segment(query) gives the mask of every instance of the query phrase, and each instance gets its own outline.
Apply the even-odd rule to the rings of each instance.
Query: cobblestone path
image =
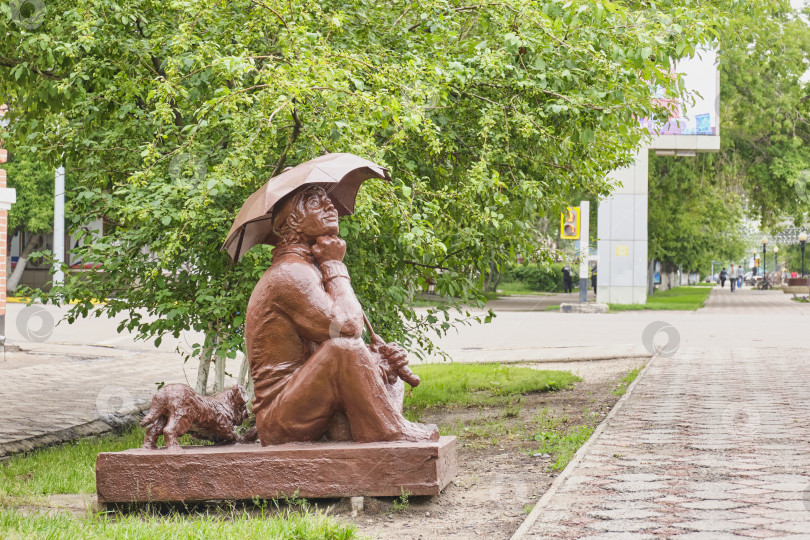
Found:
[[[810,539],[810,350],[747,349],[696,349],[679,351],[674,357],[654,359],[631,392],[584,451],[583,457],[558,480],[557,488],[540,503],[515,538],[704,538],[708,539],[788,537]]]
[[[95,348],[95,355],[87,352],[92,348],[63,347],[64,351],[55,350],[50,354],[9,353],[0,363],[0,402],[2,409],[0,416],[0,449],[16,442],[49,435],[60,430],[68,430],[115,415],[124,415],[139,407],[148,406],[159,382],[196,384],[196,361],[184,364],[177,355],[113,349]],[[238,373],[238,362],[231,360],[227,369],[227,373]]]

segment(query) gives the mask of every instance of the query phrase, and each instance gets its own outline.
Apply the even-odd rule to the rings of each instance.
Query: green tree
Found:
[[[718,172],[730,184],[734,184],[745,192],[746,208],[751,216],[760,220],[766,229],[775,228],[786,215],[798,223],[805,223],[810,209],[810,86],[804,78],[810,64],[810,25],[790,10],[775,13],[760,23],[768,32],[743,32],[724,42],[720,52],[721,91],[722,151]]]
[[[16,267],[8,276],[7,289],[10,293],[16,290],[31,254],[45,244],[45,235],[51,232],[53,228],[54,190],[54,171],[36,160],[35,156],[24,154],[17,154],[12,152],[10,161],[6,166],[8,187],[15,188],[17,201],[8,212],[8,238],[7,245],[10,246],[12,238],[22,231],[26,232],[25,242],[21,247]],[[6,266],[10,273],[10,255]]]
[[[77,254],[100,266],[52,292],[52,301],[78,300],[68,318],[89,315],[92,297],[110,298],[100,312],[125,315],[123,326],[145,338],[192,328],[206,333],[205,342],[195,347],[205,374],[213,349],[232,356],[242,345],[241,328],[246,301],[258,276],[269,263],[269,249],[257,248],[235,266],[218,249],[238,208],[248,195],[284,167],[329,151],[352,151],[392,168],[394,183],[370,182],[361,190],[356,216],[341,221],[355,288],[376,328],[388,338],[429,346],[426,330],[447,331],[450,317],[417,316],[408,301],[431,281],[441,294],[474,301],[493,260],[497,267],[521,254],[538,258],[535,228],[539,216],[556,216],[575,193],[608,194],[606,172],[628,163],[646,133],[634,119],[664,113],[650,99],[650,85],[665,87],[673,98],[682,94],[669,72],[672,61],[710,39],[742,10],[752,16],[767,2],[609,2],[546,0],[473,4],[452,0],[417,2],[236,0],[231,2],[188,0],[53,0],[42,17],[14,21],[8,4],[0,6],[0,93],[11,101],[10,125],[2,136],[54,164],[62,158],[78,186],[72,207],[73,225],[104,216],[109,236],[90,240]]]
[[[729,30],[721,34],[719,49],[721,84],[721,151],[719,155],[676,159],[661,157],[651,160],[650,193],[650,257],[661,261],[671,270],[680,265],[692,271],[708,272],[712,260],[733,262],[745,255],[740,226],[744,215],[760,221],[766,229],[777,228],[787,215],[803,223],[810,208],[810,165],[808,107],[810,89],[802,80],[810,62],[810,27],[785,3],[774,3],[771,8],[757,14],[741,13]]]
[[[664,272],[672,272],[680,266],[686,271],[708,274],[713,260],[723,261],[727,264],[739,260],[745,256],[745,243],[741,234],[742,219],[744,214],[741,193],[728,190],[728,186],[717,182],[716,169],[717,155],[701,155],[694,158],[650,157],[649,196],[649,255],[651,259],[661,261]]]

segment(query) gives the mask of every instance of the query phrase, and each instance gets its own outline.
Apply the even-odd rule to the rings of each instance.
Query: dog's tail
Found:
[[[161,416],[163,412],[161,407],[153,407],[149,411],[145,417],[141,420],[140,424],[142,427],[146,427],[150,425]]]

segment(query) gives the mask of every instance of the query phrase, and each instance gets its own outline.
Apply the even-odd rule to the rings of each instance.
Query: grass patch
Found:
[[[588,439],[595,429],[587,425],[575,425],[564,429],[563,424],[569,420],[565,417],[555,417],[548,414],[548,410],[544,409],[532,420],[540,426],[530,438],[539,444],[530,452],[537,453],[550,454],[555,461],[548,467],[553,470],[561,470],[565,468],[576,452]]]
[[[573,457],[578,449],[587,441],[594,431],[594,428],[586,425],[578,425],[570,428],[564,432],[560,431],[552,431],[542,432],[535,435],[535,440],[539,442],[536,452],[547,453],[552,455],[555,460],[548,468],[559,471],[564,469]]]
[[[243,511],[224,516],[200,515],[174,513],[168,516],[141,513],[129,514],[99,514],[81,518],[74,517],[64,512],[24,514],[14,509],[0,509],[0,530],[11,537],[34,538],[97,539],[167,539],[186,538],[229,539],[233,538],[314,539],[346,540],[357,538],[356,527],[329,518],[325,513],[304,508],[284,511],[278,514],[268,515],[262,510],[257,516]]]
[[[703,307],[707,298],[711,294],[712,287],[696,286],[691,286],[687,287],[679,287],[671,289],[667,291],[658,292],[654,295],[648,297],[646,305],[630,304],[609,304],[610,310],[612,312],[636,310],[676,310],[695,311]]]
[[[618,386],[612,390],[612,393],[617,396],[621,396],[624,395],[628,387],[637,377],[643,368],[643,366],[640,366],[631,370],[630,370],[620,382]]]
[[[406,414],[409,418],[418,420],[425,408],[440,406],[494,406],[513,405],[520,395],[531,392],[553,391],[567,388],[582,379],[568,372],[538,370],[522,367],[512,367],[494,363],[484,364],[450,364],[429,364],[414,366],[413,370],[422,378],[422,384],[407,393],[404,403]]]
[[[526,439],[526,428],[521,422],[512,422],[503,418],[477,418],[463,422],[459,421],[454,425],[446,428],[442,427],[441,434],[454,436],[464,440],[466,445],[476,448],[497,444],[507,440]]]
[[[85,439],[63,445],[41,449],[30,454],[11,457],[0,467],[0,500],[10,497],[25,497],[75,493],[90,493],[95,491],[95,467],[96,457],[99,452],[118,451],[139,447],[143,444],[144,433],[141,427],[123,435],[110,435],[99,438]]]
[[[12,498],[27,498],[59,494],[93,493],[96,489],[95,480],[95,471],[96,457],[98,453],[120,451],[142,446],[144,438],[144,429],[136,427],[129,432],[95,438],[84,439],[38,450],[31,453],[11,457],[0,466],[0,502]],[[193,439],[187,434],[179,439],[181,445],[201,444],[206,445],[210,443]],[[158,440],[159,445],[163,445],[162,436]]]
[[[520,281],[514,281],[512,282],[502,282],[498,284],[497,289],[505,295],[513,294],[528,295],[547,295],[550,293],[542,292],[532,289],[527,283]]]

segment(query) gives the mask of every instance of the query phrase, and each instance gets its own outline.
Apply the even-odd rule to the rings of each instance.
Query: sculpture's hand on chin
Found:
[[[318,263],[330,261],[342,261],[346,252],[346,242],[337,236],[320,236],[312,247],[313,256]]]

